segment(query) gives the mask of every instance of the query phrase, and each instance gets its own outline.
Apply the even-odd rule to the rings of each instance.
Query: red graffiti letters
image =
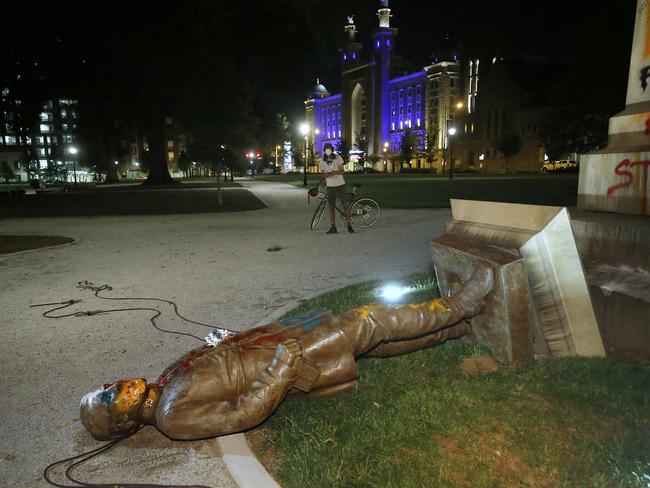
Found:
[[[607,197],[612,197],[614,193],[621,189],[626,188],[632,185],[634,181],[634,174],[629,170],[638,166],[642,167],[642,190],[641,194],[642,214],[645,215],[648,213],[647,203],[648,177],[648,168],[650,165],[650,160],[636,161],[631,162],[629,159],[625,159],[617,164],[614,170],[615,174],[624,177],[626,181],[610,186],[607,190]]]

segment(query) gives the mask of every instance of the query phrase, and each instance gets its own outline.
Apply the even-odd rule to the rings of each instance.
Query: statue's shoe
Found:
[[[479,266],[474,271],[472,275],[461,292],[458,296],[468,307],[467,317],[474,316],[482,312],[485,307],[484,299],[492,289],[494,285],[494,281],[492,269],[487,266]]]

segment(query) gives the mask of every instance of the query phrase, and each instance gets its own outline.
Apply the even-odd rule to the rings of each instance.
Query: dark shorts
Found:
[[[347,207],[348,203],[348,198],[346,190],[346,184],[333,187],[327,187],[327,200],[330,208],[334,208],[336,204],[336,198],[338,197],[343,207]]]

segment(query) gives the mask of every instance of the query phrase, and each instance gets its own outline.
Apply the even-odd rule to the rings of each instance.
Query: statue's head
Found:
[[[141,409],[149,394],[146,379],[138,378],[139,379],[121,380],[89,393],[82,398],[80,406],[81,418],[83,424],[95,438],[102,440],[116,439],[131,432],[142,423]]]

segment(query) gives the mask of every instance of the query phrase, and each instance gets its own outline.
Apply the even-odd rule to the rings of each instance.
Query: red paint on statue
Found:
[[[159,386],[163,386],[168,383],[173,376],[181,372],[186,375],[189,372],[192,362],[197,359],[207,354],[214,347],[207,345],[190,351],[175,363],[166,369],[160,376],[156,382]]]
[[[617,164],[614,170],[615,174],[625,177],[625,181],[611,186],[607,190],[607,198],[612,197],[617,191],[632,185],[634,181],[634,174],[628,170],[638,166],[643,167],[642,173],[641,210],[643,215],[648,214],[647,202],[648,198],[647,192],[648,188],[648,168],[650,165],[650,160],[636,161],[631,162],[629,159],[625,159]]]

